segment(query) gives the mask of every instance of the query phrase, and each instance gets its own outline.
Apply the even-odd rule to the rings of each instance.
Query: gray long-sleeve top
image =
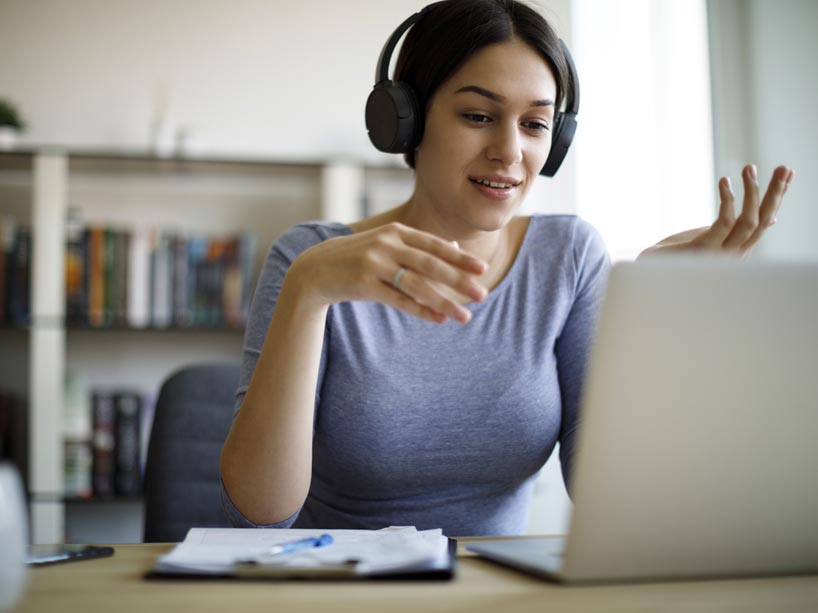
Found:
[[[559,440],[564,479],[568,482],[584,371],[611,262],[598,232],[578,217],[567,215],[535,215],[531,221],[513,266],[483,302],[467,305],[473,316],[469,324],[425,322],[379,303],[358,301],[332,305],[328,312],[315,401],[312,481],[305,505],[289,519],[267,527],[296,527],[376,529],[392,525],[415,525],[418,529],[441,528],[448,536],[514,534],[524,531],[535,478]],[[256,365],[287,268],[299,253],[325,239],[353,233],[347,225],[330,222],[311,222],[292,227],[272,245],[259,279],[245,334],[242,373],[235,401],[237,414]],[[258,527],[241,514],[222,488],[224,510],[235,526]]]

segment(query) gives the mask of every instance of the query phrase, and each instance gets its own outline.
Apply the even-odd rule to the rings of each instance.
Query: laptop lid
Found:
[[[783,263],[753,263],[698,257],[676,257],[614,265],[587,373],[572,481],[573,514],[561,576],[568,580],[593,580],[791,573],[818,570],[818,265]]]

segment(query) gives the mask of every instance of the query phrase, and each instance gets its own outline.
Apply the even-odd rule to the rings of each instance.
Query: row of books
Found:
[[[145,399],[140,393],[130,390],[95,390],[91,396],[90,415],[67,415],[66,434],[64,441],[64,492],[66,497],[93,498],[106,498],[138,495],[142,492],[143,456],[143,414],[145,410]],[[90,434],[87,430],[86,423],[90,423]]]
[[[86,225],[68,219],[65,265],[66,321],[70,325],[86,325],[96,327],[159,327],[224,326],[240,328],[245,325],[255,280],[257,239],[249,233],[224,237],[191,235],[155,228],[122,229],[98,225]],[[0,325],[27,325],[30,321],[31,232],[27,229],[19,227],[10,216],[1,216],[0,221]]]
[[[31,251],[31,235],[29,229],[19,227],[11,216],[3,215],[0,219],[0,324],[25,325],[29,322],[29,313],[30,291],[29,287]]]
[[[245,323],[253,289],[257,242],[250,233],[224,238],[192,236],[151,228],[118,229],[96,225],[86,226],[69,223],[66,250],[66,319],[69,324],[97,326],[166,327],[171,326],[221,326],[242,327]]]

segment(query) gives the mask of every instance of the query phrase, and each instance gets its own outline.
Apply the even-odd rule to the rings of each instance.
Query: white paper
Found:
[[[160,557],[155,570],[188,570],[201,573],[231,573],[238,562],[252,560],[268,565],[318,569],[322,567],[342,565],[352,560],[357,560],[356,573],[362,575],[396,571],[418,565],[442,562],[448,554],[448,541],[440,529],[419,531],[412,527],[392,527],[379,531],[353,530],[280,529],[192,528],[183,541],[167,554]],[[301,552],[270,557],[265,553],[274,545],[322,535],[331,534],[335,542],[328,546],[314,548]]]

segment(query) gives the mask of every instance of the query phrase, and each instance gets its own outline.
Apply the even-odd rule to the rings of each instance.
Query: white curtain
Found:
[[[713,168],[713,147],[706,11],[705,0],[572,0],[572,48],[582,88],[576,148],[577,212],[593,224],[602,234],[614,260],[631,259],[647,246],[670,234],[686,229],[711,224],[717,211],[717,196]],[[740,180],[733,177],[734,188]]]

